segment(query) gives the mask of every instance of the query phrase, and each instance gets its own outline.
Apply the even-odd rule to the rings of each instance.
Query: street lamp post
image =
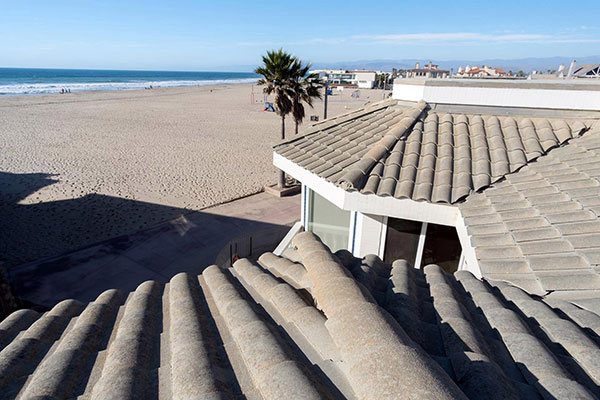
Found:
[[[324,104],[324,108],[323,119],[327,119],[327,114],[328,96],[328,77],[325,78],[325,83],[324,88],[325,86]]]

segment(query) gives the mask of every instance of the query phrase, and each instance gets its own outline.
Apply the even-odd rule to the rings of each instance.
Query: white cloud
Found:
[[[299,46],[320,44],[325,45],[335,45],[344,43],[361,44],[369,44],[373,43],[384,44],[404,44],[408,45],[425,44],[433,45],[438,44],[458,44],[513,43],[547,44],[554,43],[600,43],[600,38],[594,37],[587,37],[563,34],[519,33],[504,32],[500,33],[454,32],[439,33],[425,32],[418,33],[372,34],[355,35],[348,37],[315,38],[297,41],[275,42],[239,42],[239,46],[255,46],[259,47],[270,46]]]
[[[352,38],[382,43],[399,44],[434,43],[491,43],[575,43],[600,42],[600,39],[594,38],[571,37],[560,35],[553,35],[533,33],[503,34],[494,34],[467,32],[451,32],[447,33],[416,33],[394,34],[368,35],[357,35]]]
[[[276,42],[274,41],[266,42],[268,41],[257,41],[239,42],[238,45],[241,46],[257,47],[272,46],[278,47],[279,46],[298,46],[320,44],[331,44],[333,45],[342,43],[347,41],[347,38],[340,38],[333,37],[329,38],[315,38],[303,40],[295,41]]]

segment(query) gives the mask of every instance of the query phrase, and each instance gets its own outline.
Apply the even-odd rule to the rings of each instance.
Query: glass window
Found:
[[[462,249],[455,228],[450,226],[432,224],[428,224],[422,259],[421,267],[431,264],[436,264],[449,273],[457,271]]]
[[[309,210],[307,230],[312,232],[319,236],[323,242],[334,252],[341,249],[347,249],[349,237],[350,215],[350,211],[341,209],[313,191],[311,189],[309,197]]]
[[[403,259],[414,266],[418,245],[422,224],[421,222],[415,221],[392,218],[388,218],[384,258],[384,263],[391,263],[396,260]]]

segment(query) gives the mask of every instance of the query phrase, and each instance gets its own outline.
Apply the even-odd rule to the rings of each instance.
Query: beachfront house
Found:
[[[314,70],[309,72],[313,73],[317,73],[321,79],[327,79],[330,86],[353,87],[370,89],[375,87],[377,74],[377,71],[355,70],[330,70],[324,69],[322,70]]]
[[[435,80],[404,80],[394,85],[392,98],[313,125],[303,134],[274,147],[274,165],[302,182],[301,226],[317,234],[332,250],[347,249],[357,257],[374,253],[387,262],[403,257],[417,268],[436,263],[447,271],[468,270],[478,277],[509,281],[533,293],[584,299],[600,290],[600,220],[600,85],[560,81],[538,83],[521,81]]]
[[[421,68],[420,63],[415,63],[415,68],[406,70],[406,78],[447,78],[451,72],[448,70],[440,69],[438,64],[434,64],[430,61]]]
[[[470,67],[468,64],[464,69],[461,65],[458,69],[455,77],[466,78],[498,78],[507,77],[510,75],[502,69],[490,67],[486,65],[479,67]]]

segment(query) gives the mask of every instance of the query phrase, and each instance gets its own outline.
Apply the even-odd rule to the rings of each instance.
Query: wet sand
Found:
[[[107,239],[134,232],[187,213],[260,191],[264,185],[276,183],[276,171],[272,164],[272,145],[279,140],[280,119],[275,113],[263,112],[263,93],[254,85],[230,85],[110,92],[88,92],[63,95],[0,97],[0,240],[0,260],[8,267],[44,257],[52,256]],[[380,90],[362,90],[360,99],[350,98],[351,90],[329,97],[329,117],[384,98]],[[316,102],[314,109],[307,109],[307,124],[311,115],[322,115],[322,102]],[[294,130],[292,120],[287,118],[287,136],[292,138]],[[252,90],[255,102],[251,103]]]

